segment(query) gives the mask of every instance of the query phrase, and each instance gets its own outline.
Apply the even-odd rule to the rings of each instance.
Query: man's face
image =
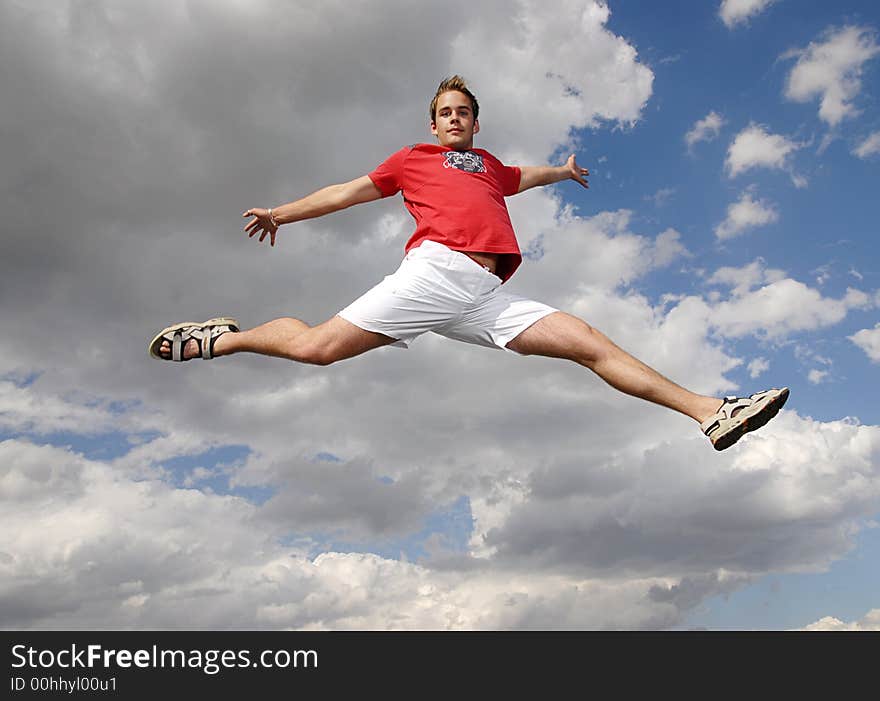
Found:
[[[474,117],[470,99],[463,93],[456,91],[450,91],[442,94],[438,97],[435,120],[431,124],[431,133],[437,137],[440,145],[457,150],[467,150],[473,148],[473,135],[479,132],[479,123]]]

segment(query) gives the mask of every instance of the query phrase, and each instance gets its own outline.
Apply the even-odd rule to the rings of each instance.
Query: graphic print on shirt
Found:
[[[444,168],[448,168],[452,167],[465,172],[474,173],[481,173],[486,171],[482,156],[476,153],[469,151],[452,151],[446,153],[446,159],[444,163]]]

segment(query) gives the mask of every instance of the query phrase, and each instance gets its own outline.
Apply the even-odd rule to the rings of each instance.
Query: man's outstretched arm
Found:
[[[521,167],[521,177],[518,194],[533,187],[548,185],[568,179],[575,180],[587,189],[589,186],[585,178],[590,175],[587,169],[579,167],[576,163],[574,154],[572,154],[565,165],[556,167],[548,166],[527,166]]]
[[[259,232],[261,243],[268,233],[270,240],[270,244],[274,246],[277,230],[283,224],[318,217],[347,208],[354,205],[382,198],[382,193],[369,177],[365,175],[349,182],[328,186],[303,198],[271,209],[255,208],[243,212],[244,217],[250,216],[255,217],[243,228],[252,237]]]

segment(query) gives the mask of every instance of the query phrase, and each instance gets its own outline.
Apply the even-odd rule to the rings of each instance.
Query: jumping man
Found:
[[[456,75],[440,83],[430,106],[430,128],[438,143],[410,145],[397,151],[372,172],[349,182],[325,187],[302,199],[270,209],[253,208],[242,214],[252,218],[243,230],[274,246],[279,226],[324,215],[401,192],[417,227],[405,247],[406,254],[398,270],[326,322],[313,327],[295,318],[280,318],[248,330],[241,330],[236,320],[228,317],[171,325],[156,335],[149,347],[153,358],[181,361],[250,352],[324,366],[388,344],[405,347],[428,330],[454,340],[525,354],[567,359],[588,368],[617,390],[670,408],[696,420],[717,450],[725,449],[775,416],[788,398],[788,388],[766,390],[747,397],[721,399],[693,393],[666,378],[626,352],[584,321],[547,305],[506,292],[503,287],[523,261],[504,198],[534,188],[570,179],[587,188],[588,169],[579,167],[572,153],[564,166],[518,167],[504,165],[489,152],[473,147],[474,134],[479,134],[478,101],[462,78]]]

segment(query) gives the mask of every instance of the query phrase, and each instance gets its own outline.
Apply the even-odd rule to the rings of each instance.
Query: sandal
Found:
[[[701,424],[702,432],[709,437],[716,450],[723,450],[731,446],[746,433],[760,428],[776,415],[785,403],[789,395],[789,388],[767,390],[756,393],[747,398],[727,397],[717,412]]]
[[[194,339],[198,342],[202,359],[210,359],[214,357],[213,348],[217,338],[228,332],[236,332],[240,330],[237,322],[234,318],[226,317],[219,317],[201,323],[193,322],[184,322],[167,327],[154,337],[149,346],[149,352],[152,357],[162,360],[171,360],[177,362],[184,362],[192,358],[183,358],[184,347],[189,340]],[[172,357],[167,358],[159,354],[159,349],[165,339],[171,343]]]

